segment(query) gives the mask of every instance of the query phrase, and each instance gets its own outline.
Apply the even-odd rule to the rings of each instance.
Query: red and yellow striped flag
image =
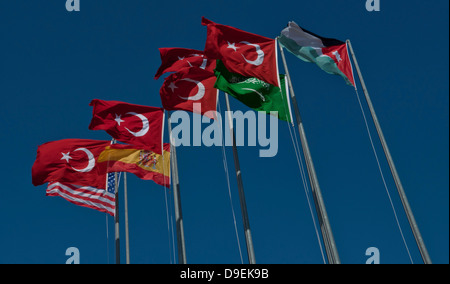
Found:
[[[107,172],[129,172],[134,174],[138,177],[145,180],[151,180],[160,185],[170,188],[170,143],[164,143],[163,148],[163,154],[158,154],[152,151],[141,149],[137,147],[129,145],[115,144],[106,147],[104,151],[99,156],[97,162],[102,169]]]

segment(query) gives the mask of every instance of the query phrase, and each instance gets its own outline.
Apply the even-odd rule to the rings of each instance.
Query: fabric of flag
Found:
[[[280,86],[277,62],[277,49],[276,40],[240,30],[232,27],[215,23],[203,17],[201,23],[207,27],[207,38],[204,51],[206,56],[211,59],[220,59],[229,71],[249,77],[255,77],[263,81],[278,87]]]
[[[348,85],[355,86],[353,73],[346,43],[336,39],[322,37],[312,33],[300,27],[294,22],[291,21],[285,29],[283,29],[279,37],[279,41],[288,51],[304,61],[315,63],[323,70],[328,73],[342,76]]]
[[[111,194],[115,194],[115,173],[113,172],[111,172],[107,174],[108,179],[107,180],[107,192]]]
[[[217,102],[218,90],[213,87],[216,79],[214,73],[197,67],[190,67],[182,69],[166,78],[160,90],[161,101],[165,110],[183,110],[201,114],[213,119],[215,118],[215,112],[217,108]]]
[[[161,65],[157,71],[155,75],[154,79],[158,79],[162,74],[169,72],[176,72],[184,68],[191,67],[197,67],[208,71],[213,72],[215,65],[215,60],[210,60],[205,56],[203,51],[191,49],[183,48],[159,48],[161,60]]]
[[[70,183],[54,182],[49,182],[46,192],[46,196],[59,196],[74,204],[107,213],[113,216],[115,215],[115,205],[114,182],[114,174],[112,174],[112,180],[108,179],[108,191],[103,188],[97,188],[90,186],[75,185]],[[112,193],[110,190],[112,183]]]
[[[127,172],[135,174],[138,177],[145,180],[151,180],[160,185],[170,188],[170,143],[164,143],[163,155],[151,151],[137,148],[130,145],[117,144],[113,144],[109,146],[99,155],[98,162],[100,168],[106,172]]]
[[[67,183],[81,185],[88,185],[97,188],[105,188],[106,175],[100,171],[97,165],[97,157],[106,147],[110,145],[110,141],[91,140],[85,139],[63,139],[46,143],[38,147],[36,159],[32,167],[32,183],[36,186],[41,185],[47,182],[53,182],[57,181],[63,183]]]
[[[89,126],[90,130],[104,130],[115,139],[119,141],[161,153],[164,112],[163,108],[152,107],[132,104],[116,101],[107,101],[95,99],[90,102],[90,106],[93,106],[93,116]]]
[[[220,60],[217,61],[215,72],[217,79],[214,86],[218,89],[224,91],[256,111],[262,111],[268,114],[274,111],[278,112],[278,118],[288,122],[292,122],[291,114],[285,75],[280,75],[281,88],[275,86],[262,81],[257,78],[251,77],[246,77],[235,73],[229,72]]]

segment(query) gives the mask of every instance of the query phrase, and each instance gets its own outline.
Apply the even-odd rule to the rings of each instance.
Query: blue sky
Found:
[[[45,197],[45,186],[34,187],[31,182],[31,167],[35,159],[37,146],[49,141],[71,138],[111,140],[105,132],[87,130],[93,112],[88,103],[93,99],[115,100],[150,106],[161,106],[159,92],[163,79],[156,81],[153,77],[160,64],[158,47],[183,47],[203,50],[207,29],[201,25],[201,17],[268,37],[275,38],[290,20],[321,36],[351,40],[382,128],[412,209],[433,262],[449,263],[449,158],[448,1],[381,1],[381,11],[369,13],[365,8],[365,1],[258,1],[153,1],[81,0],[81,11],[68,13],[64,1],[30,1],[18,0],[0,2],[0,30],[2,34],[0,80],[3,161],[1,168],[2,189],[0,193],[0,263],[65,263],[67,247],[79,248],[81,263],[114,263],[114,235],[112,218],[94,210],[74,205],[58,197]],[[366,248],[379,248],[382,263],[422,263],[421,258],[407,221],[358,83],[358,87],[380,162],[405,241],[402,236],[378,169],[355,92],[340,77],[329,74],[286,53],[287,60],[310,148],[336,243],[342,263],[366,263]],[[257,263],[324,263],[295,156],[287,124],[279,121],[279,152],[274,158],[258,158],[259,147],[238,147],[239,155]],[[177,148],[187,257],[188,263],[241,263],[221,148],[201,146]],[[172,232],[168,228],[165,193],[162,187],[128,174],[128,190],[131,263],[174,263]],[[231,148],[226,151],[236,226],[244,263],[247,258]],[[167,191],[169,219],[173,219],[172,193]],[[231,98],[231,109],[246,111],[247,107]],[[126,259],[123,226],[121,232],[122,262]],[[223,111],[226,103],[221,95],[220,102]],[[285,72],[280,61],[280,72]]]

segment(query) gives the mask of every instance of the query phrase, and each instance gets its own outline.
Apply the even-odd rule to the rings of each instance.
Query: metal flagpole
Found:
[[[316,210],[320,224],[323,240],[326,248],[328,260],[330,264],[340,264],[340,260],[339,256],[325,207],[320,188],[311,156],[299,110],[286,62],[282,45],[279,43],[281,54],[290,90],[291,97],[297,122],[302,146],[312,190],[316,208]]]
[[[423,260],[425,264],[431,264],[432,262],[429,255],[420,232],[402,185],[391,155],[379,123],[374,109],[367,89],[364,80],[351,44],[350,40],[346,40],[353,58],[358,75],[364,92],[367,103],[369,108],[380,140],[386,157],[392,174],[402,203],[415,238],[419,248]]]
[[[115,182],[115,238],[116,258],[116,264],[120,264],[120,246],[119,227],[119,204],[118,185],[117,179],[118,175],[116,171],[114,174]]]
[[[117,172],[114,173],[115,191],[115,217],[114,215],[115,221],[115,240],[116,260],[116,264],[120,264],[120,247],[119,226],[119,205],[118,184],[118,179],[117,181],[118,176]],[[113,139],[112,140],[111,144],[115,144],[117,140]]]
[[[226,92],[225,96],[228,113],[228,117],[232,142],[234,160],[237,180],[239,193],[240,202],[243,220],[244,229],[247,247],[248,256],[249,264],[255,264],[255,255],[254,250],[249,221],[246,204],[243,185],[240,167],[237,149],[235,136],[234,134],[233,123],[230,112],[230,107],[228,95]]]
[[[126,172],[123,172],[124,178],[124,202],[125,222],[125,232],[126,252],[126,264],[130,264],[129,242],[129,237],[128,218],[128,211],[127,184],[127,176]]]
[[[170,162],[172,169],[172,175],[175,213],[177,232],[178,259],[178,264],[186,264],[186,255],[184,234],[184,230],[182,214],[181,205],[180,195],[180,191],[177,162],[176,149],[175,143],[172,137],[172,131],[170,115],[168,115],[168,121],[169,137],[171,145],[170,150]]]

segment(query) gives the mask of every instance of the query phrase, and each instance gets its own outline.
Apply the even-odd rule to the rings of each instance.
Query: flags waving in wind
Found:
[[[100,154],[110,143],[109,141],[102,141],[82,139],[65,139],[57,141],[49,142],[38,147],[37,157],[32,167],[32,183],[36,186],[49,182],[46,192],[46,196],[59,196],[74,204],[90,208],[113,215],[115,211],[115,198],[113,189],[107,187],[107,174],[98,167],[97,159]]]
[[[330,74],[341,75],[349,86],[350,85],[355,86],[352,69],[346,43],[336,39],[326,38],[322,37],[303,29],[294,22],[291,21],[285,29],[283,29],[279,37],[280,43],[291,53],[306,62],[316,63],[321,69]]]
[[[48,142],[38,147],[36,160],[32,168],[32,184],[37,186],[48,182],[46,196],[59,196],[74,204],[90,208],[113,215],[115,214],[115,199],[113,187],[114,180],[111,172],[122,171],[129,171],[144,179],[154,179],[157,183],[168,187],[170,183],[169,176],[170,170],[166,165],[160,173],[143,175],[129,167],[113,168],[114,163],[108,160],[103,160],[99,165],[99,156],[110,146],[111,142],[83,139],[64,139],[58,141]],[[162,108],[149,107],[114,101],[93,100],[90,105],[94,107],[93,112],[93,117],[89,126],[90,130],[103,130],[119,141],[132,144],[136,151],[150,152],[162,156],[162,137],[164,112]],[[119,155],[123,155],[125,150],[118,149]],[[166,154],[167,164],[170,159],[170,155]],[[169,153],[170,149],[164,149],[165,153]],[[154,163],[163,164],[158,159]]]
[[[166,72],[176,72],[166,77],[160,91],[160,96],[163,107],[167,110],[183,110],[204,115],[210,118],[215,119],[211,111],[216,111],[218,91],[214,87],[215,78],[214,73],[214,69],[216,66],[216,61],[205,56],[203,51],[184,48],[159,48],[162,63],[155,76],[156,79]]]
[[[196,67],[213,72],[215,65],[215,60],[209,59],[205,56],[203,51],[196,50],[192,49],[182,48],[159,48],[162,63],[155,75],[155,79],[159,79],[162,74],[169,72],[176,72],[184,68]]]
[[[280,87],[279,80],[277,62],[277,48],[275,40],[247,32],[228,26],[215,23],[203,17],[201,24],[207,26],[207,38],[204,52],[207,57],[213,59],[220,59],[229,71],[249,77],[255,77],[265,82]]]
[[[214,116],[211,111],[216,111],[218,90],[214,88],[216,78],[212,72],[196,67],[191,67],[182,69],[166,78],[160,90],[161,101],[165,110],[184,110],[204,115],[210,118],[214,119]],[[194,108],[194,106],[202,107],[200,109]]]
[[[160,185],[170,188],[170,145],[163,142],[164,110],[184,110],[200,114],[215,119],[218,99],[219,89],[229,94],[254,110],[269,113],[276,111],[279,119],[292,122],[289,98],[285,76],[278,73],[277,40],[251,33],[229,26],[218,24],[203,17],[201,24],[206,27],[207,35],[204,50],[184,48],[159,48],[161,63],[153,78],[158,79],[164,74],[173,73],[166,77],[159,91],[162,108],[127,103],[119,101],[92,100],[89,105],[93,107],[89,130],[105,130],[112,138],[125,144],[111,145],[110,141],[102,141],[83,139],[67,139],[46,143],[38,147],[36,160],[32,168],[32,183],[36,186],[48,183],[47,196],[60,196],[73,203],[114,215],[115,204],[111,172],[129,172],[144,180],[151,180]],[[334,39],[323,38],[301,28],[292,21],[288,27],[282,31],[279,40],[289,51],[305,61],[314,62],[326,72],[340,75],[350,84],[355,85],[345,43]]]
[[[37,153],[37,157],[32,167],[32,182],[35,186],[54,181],[67,182],[83,185],[88,185],[99,188],[105,188],[105,183],[106,177],[105,173],[101,173],[96,162],[97,158],[106,146],[110,145],[110,141],[105,141],[82,139],[64,139],[58,141],[48,142],[38,147]]]
[[[228,71],[220,60],[217,60],[217,65],[215,72],[217,79],[215,85],[215,87],[229,94],[251,108],[257,111],[262,111],[268,113],[275,111],[278,113],[278,118],[285,121],[292,122],[289,99],[285,77],[285,75],[280,75],[281,88],[279,88],[253,77],[247,77],[234,73]]]
[[[49,182],[46,193],[47,196],[59,196],[74,204],[86,207],[110,214],[111,216],[115,216],[115,196],[114,192],[115,186],[114,177],[114,173],[110,173],[107,184],[107,189],[103,188],[96,188],[88,185],[82,186],[69,183],[55,182]]]
[[[164,142],[163,156],[152,151],[142,149],[129,145],[113,144],[105,148],[99,155],[98,160],[99,167],[105,171],[118,172],[129,172],[134,174],[138,177],[145,180],[151,180],[160,185],[170,188],[170,144]]]
[[[90,106],[93,106],[93,117],[89,126],[90,130],[104,130],[114,138],[122,142],[127,143],[156,151],[161,154],[162,144],[162,137],[164,112],[162,108],[151,107],[132,104],[116,101],[107,101],[95,99],[91,101]]]

